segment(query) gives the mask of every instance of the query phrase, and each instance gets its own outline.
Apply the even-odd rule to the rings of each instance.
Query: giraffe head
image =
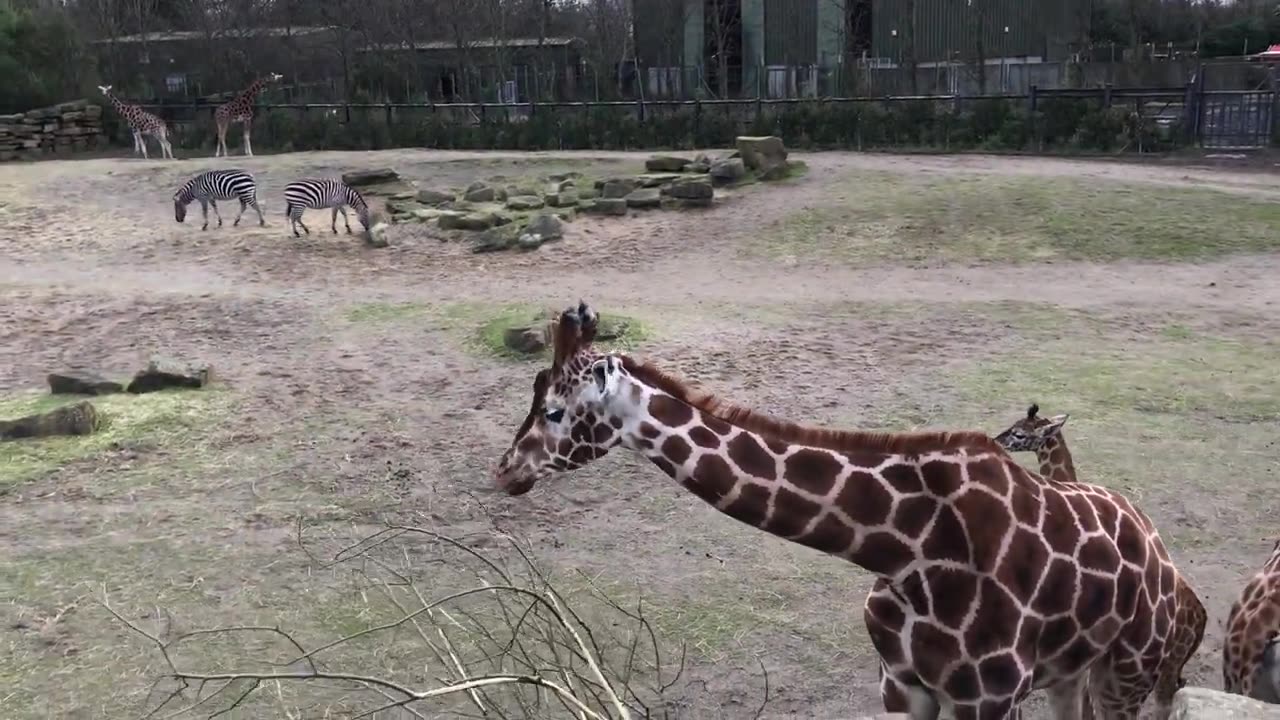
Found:
[[[268,75],[268,82],[277,82],[283,78],[283,75],[273,72]]]
[[[1039,407],[1034,403],[1028,410],[1025,418],[1021,418],[993,439],[1009,452],[1038,451],[1057,438],[1069,415],[1063,414],[1047,418],[1038,417]]]
[[[106,86],[98,86],[99,90],[105,95],[109,95],[111,90],[113,86],[108,85]]]
[[[560,315],[553,328],[553,355],[551,366],[538,372],[534,381],[533,396],[529,412],[517,431],[510,447],[501,458],[494,477],[498,488],[512,495],[519,495],[529,491],[537,481],[554,473],[577,469],[602,456],[622,441],[626,414],[619,400],[630,393],[619,392],[627,375],[620,356],[599,353],[591,347],[597,330],[598,316],[589,306],[581,302]]]

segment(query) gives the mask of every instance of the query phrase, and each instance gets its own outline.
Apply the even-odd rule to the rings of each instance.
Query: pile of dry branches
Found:
[[[359,580],[358,593],[375,612],[361,615],[363,629],[308,646],[297,634],[280,627],[248,626],[152,632],[114,610],[105,594],[101,602],[116,619],[154,644],[166,668],[148,696],[149,717],[218,717],[276,705],[272,716],[281,716],[286,694],[299,697],[326,717],[370,718],[451,716],[506,718],[570,717],[579,720],[650,718],[674,714],[673,701],[663,695],[678,682],[685,666],[682,646],[674,663],[663,663],[664,646],[645,617],[642,598],[624,608],[584,575],[553,580],[538,567],[528,545],[502,533],[487,533],[467,543],[421,527],[392,525],[321,560],[306,543],[299,523],[298,546],[309,556],[314,578],[329,573]],[[219,647],[231,643],[230,660],[215,662]],[[477,549],[485,544],[500,546],[501,554]]]

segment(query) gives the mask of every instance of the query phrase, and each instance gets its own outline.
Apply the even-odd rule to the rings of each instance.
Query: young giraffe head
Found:
[[[1010,452],[1037,452],[1056,442],[1062,427],[1069,418],[1069,414],[1062,414],[1047,418],[1038,417],[1039,408],[1037,404],[1032,404],[1028,410],[1025,418],[1020,419],[993,439]]]
[[[538,372],[535,379],[531,406],[510,447],[501,457],[495,476],[498,487],[511,495],[519,495],[529,491],[537,481],[553,473],[576,469],[603,455],[622,441],[623,418],[610,401],[618,395],[618,383],[623,374],[621,360],[615,356],[597,353],[592,347],[597,328],[598,316],[590,307],[581,302],[560,315],[553,328],[553,356],[551,366]]]

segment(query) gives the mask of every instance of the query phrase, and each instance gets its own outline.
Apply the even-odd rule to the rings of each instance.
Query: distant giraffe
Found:
[[[1280,703],[1280,636],[1280,540],[1273,547],[1270,557],[1245,586],[1229,612],[1223,650],[1223,667],[1224,689],[1228,692],[1239,694],[1274,703]]]
[[[258,78],[243,91],[227,102],[218,107],[214,113],[217,132],[217,146],[214,157],[230,155],[226,143],[226,135],[231,125],[237,122],[243,123],[243,139],[245,155],[252,156],[250,135],[256,97],[269,83],[279,81],[283,76],[272,72],[270,75]]]
[[[99,89],[110,102],[114,108],[130,126],[133,135],[135,152],[140,152],[144,159],[149,158],[144,135],[152,135],[157,139],[162,150],[162,157],[174,159],[166,125],[162,119],[136,105],[123,102],[111,92],[112,86],[99,86]]]
[[[1176,578],[1175,594],[1176,604],[1173,630],[1154,690],[1157,720],[1168,720],[1174,696],[1183,683],[1182,670],[1202,642],[1207,621],[1207,612],[1199,598],[1180,572]],[[1061,430],[1069,416],[1064,414],[1048,418],[1038,417],[1039,407],[1033,403],[1024,416],[994,438],[1010,452],[1032,451],[1036,453],[1041,476],[1051,481],[1073,486],[1078,484],[1073,459]],[[1084,717],[1092,717],[1091,707],[1086,703]]]
[[[1085,679],[1105,720],[1133,720],[1155,684],[1172,630],[1175,570],[1153,522],[1122,495],[1096,485],[1054,483],[1024,469],[992,438],[981,432],[881,433],[808,427],[764,415],[690,385],[647,362],[593,348],[599,317],[583,302],[562,312],[555,328],[551,366],[536,373],[530,407],[495,470],[495,485],[509,495],[523,495],[544,478],[585,466],[620,445],[640,455],[693,494],[729,517],[780,537],[847,560],[878,577],[864,605],[864,620],[882,667],[907,693],[882,697],[888,712],[909,712],[913,720],[1016,720],[1029,692],[1046,689],[1055,718],[1078,718]]]

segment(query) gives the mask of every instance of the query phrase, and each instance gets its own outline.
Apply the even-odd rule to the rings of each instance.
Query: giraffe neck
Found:
[[[240,96],[240,100],[251,101],[263,90],[267,82],[266,78],[258,78],[249,85],[247,89],[242,92]]]
[[[921,480],[916,468],[893,464],[894,455],[881,448],[831,450],[786,442],[724,422],[658,389],[636,382],[609,411],[615,415],[603,421],[621,429],[616,441],[644,456],[695,495],[730,517],[785,539],[840,557],[889,580],[901,577],[917,559],[915,552],[886,525],[923,528],[933,517],[934,507],[894,507],[894,499],[911,484],[920,487]],[[959,484],[959,466],[947,464]]]
[[[1055,481],[1073,483],[1077,481],[1072,456],[1064,439],[1059,435],[1048,440],[1036,451],[1041,476]]]

